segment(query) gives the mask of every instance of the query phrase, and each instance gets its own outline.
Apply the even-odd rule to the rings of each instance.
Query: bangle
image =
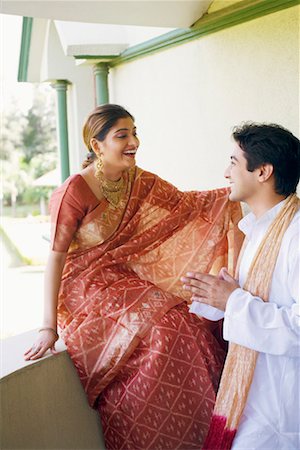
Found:
[[[55,336],[57,341],[59,338],[59,337],[58,333],[55,331],[56,330],[50,327],[42,327],[44,328],[40,328],[38,331],[38,332],[45,331],[47,330],[52,332]]]

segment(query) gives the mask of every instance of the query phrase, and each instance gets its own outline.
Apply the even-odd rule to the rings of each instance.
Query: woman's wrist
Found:
[[[56,318],[47,318],[47,317],[43,319],[41,325],[42,328],[51,328],[57,332],[57,323]]]
[[[46,326],[41,328],[37,331],[40,332],[45,331],[49,331],[53,333],[56,338],[57,341],[59,338],[59,336],[55,328],[50,327],[46,327]]]

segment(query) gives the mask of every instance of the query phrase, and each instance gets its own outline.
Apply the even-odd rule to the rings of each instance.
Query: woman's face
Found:
[[[137,135],[136,128],[131,118],[123,118],[118,120],[115,125],[111,128],[103,142],[92,139],[93,143],[93,147],[97,155],[100,153],[104,167],[107,170],[119,171],[128,170],[135,165],[135,158],[136,152],[139,146],[139,142]]]

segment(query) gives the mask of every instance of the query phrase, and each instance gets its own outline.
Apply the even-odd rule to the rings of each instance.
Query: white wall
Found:
[[[279,123],[299,136],[299,15],[300,7],[296,6],[219,32],[174,48],[117,67],[110,70],[110,101],[124,105],[135,115],[141,141],[140,149],[137,160],[139,166],[156,173],[183,189],[208,189],[227,184],[222,175],[228,162],[231,150],[230,134],[233,126],[247,120]]]

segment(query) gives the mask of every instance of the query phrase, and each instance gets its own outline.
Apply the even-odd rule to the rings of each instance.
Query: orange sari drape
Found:
[[[241,242],[241,236],[237,228],[237,223],[241,217],[240,205],[229,201],[227,189],[199,192],[181,192],[157,176],[136,167],[129,175],[128,192],[117,210],[105,200],[99,202],[80,175],[73,175],[53,194],[50,205],[52,221],[52,249],[56,251],[68,251],[59,297],[58,310],[58,319],[68,351],[76,367],[90,403],[93,407],[99,395],[122,369],[141,341],[171,308],[189,300],[190,294],[183,290],[180,278],[188,270],[216,273],[223,265],[233,270]]]

